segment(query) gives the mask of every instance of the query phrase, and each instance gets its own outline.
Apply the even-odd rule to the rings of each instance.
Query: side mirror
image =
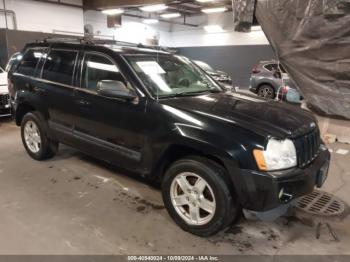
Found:
[[[97,92],[102,96],[104,96],[110,98],[116,98],[123,99],[129,101],[136,99],[137,97],[135,93],[132,90],[128,89],[124,83],[120,81],[107,80],[103,80],[98,82],[97,87]]]

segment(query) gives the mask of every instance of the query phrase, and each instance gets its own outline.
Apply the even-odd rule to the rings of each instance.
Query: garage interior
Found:
[[[182,231],[170,218],[164,206],[158,184],[93,158],[70,147],[62,145],[56,157],[43,162],[33,161],[26,153],[22,145],[20,130],[15,124],[11,116],[0,117],[0,233],[0,255],[132,255],[139,254],[158,255],[270,255],[350,255],[350,225],[348,205],[350,201],[350,146],[349,97],[349,82],[341,76],[350,74],[349,69],[339,68],[336,87],[341,86],[336,92],[343,100],[338,104],[345,105],[343,109],[329,110],[329,114],[315,109],[307,103],[313,95],[327,98],[324,93],[299,87],[304,100],[290,105],[311,111],[317,117],[322,137],[331,153],[331,159],[328,177],[324,186],[307,199],[296,201],[288,215],[272,220],[262,220],[252,213],[244,211],[238,222],[225,231],[211,237],[201,238]],[[60,38],[82,37],[162,47],[194,60],[199,60],[209,64],[214,69],[226,72],[232,79],[230,91],[245,95],[256,95],[249,91],[252,72],[261,61],[286,62],[287,72],[294,76],[299,76],[288,56],[278,56],[281,46],[270,45],[271,39],[259,24],[255,16],[251,18],[247,30],[245,24],[239,29],[233,15],[238,1],[214,0],[196,0],[172,1],[150,0],[113,1],[63,0],[52,1],[38,0],[0,0],[0,67],[5,68],[10,57],[24,48],[25,44],[48,38]],[[336,208],[327,213],[324,205],[318,211],[313,210],[317,193],[322,194],[336,202]],[[151,12],[141,7],[159,7]],[[340,58],[334,52],[333,62]],[[299,201],[306,201],[308,208]],[[350,50],[348,35],[346,39]]]

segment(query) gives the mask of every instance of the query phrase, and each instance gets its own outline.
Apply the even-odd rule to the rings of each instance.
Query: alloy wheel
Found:
[[[172,182],[170,190],[170,195],[172,203],[174,208],[178,214],[187,224],[192,225],[204,225],[210,222],[214,216],[216,208],[216,203],[214,194],[212,189],[208,183],[201,177],[194,173],[188,172],[184,172],[177,175]]]
[[[273,97],[273,90],[269,87],[262,87],[264,88],[260,88],[259,93],[260,96],[265,98],[269,98],[272,99]]]
[[[33,153],[37,153],[40,151],[41,147],[41,139],[40,132],[38,127],[34,121],[28,121],[25,123],[24,132],[24,136],[25,142],[29,150]]]

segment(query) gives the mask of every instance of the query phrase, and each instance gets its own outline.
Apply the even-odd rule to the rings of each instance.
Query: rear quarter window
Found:
[[[67,85],[72,85],[73,76],[75,64],[77,57],[78,52],[71,50],[57,50],[53,49],[49,54],[46,59],[43,69],[42,78],[51,81]]]
[[[277,64],[267,64],[263,67],[269,71],[273,71],[277,70],[278,67]]]
[[[44,48],[40,49],[28,49],[25,53],[23,57],[20,61],[17,68],[17,73],[18,73],[29,76],[33,76],[37,67],[37,65],[41,58],[43,57],[45,50]],[[8,66],[11,67],[11,66],[12,65]]]

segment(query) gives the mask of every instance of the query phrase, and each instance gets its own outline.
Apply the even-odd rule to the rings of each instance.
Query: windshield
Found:
[[[206,63],[202,61],[194,61],[195,63],[196,64],[205,71],[215,71],[213,68]]]
[[[6,66],[6,71],[9,72],[10,70],[10,69],[15,62],[21,60],[22,57],[20,53],[18,52],[14,54],[13,54],[9,60]]]
[[[193,64],[189,59],[178,56],[163,54],[149,54],[144,55],[126,55],[125,57],[146,86],[153,95],[160,98],[165,97],[185,95],[194,95],[209,92],[219,92],[223,90],[220,87],[204,73]]]

